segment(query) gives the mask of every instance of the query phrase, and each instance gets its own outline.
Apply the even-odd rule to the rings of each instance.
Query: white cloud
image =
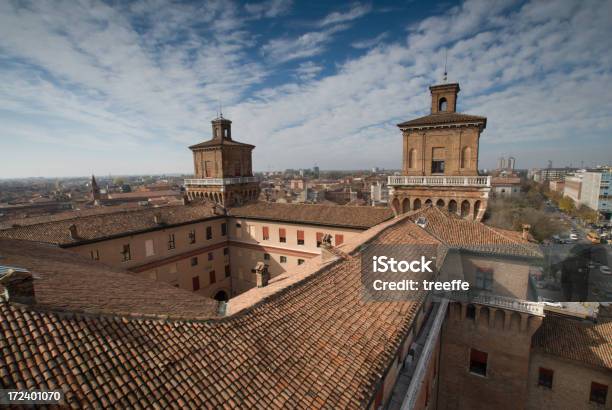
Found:
[[[261,17],[271,18],[280,16],[287,13],[290,9],[292,5],[292,0],[268,0],[255,3],[247,3],[245,6],[246,11],[253,16],[257,18],[263,18]]]
[[[371,5],[367,4],[361,4],[357,3],[353,4],[349,10],[345,12],[340,12],[336,11],[329,14],[320,21],[319,24],[322,27],[344,23],[355,20],[364,16],[369,13],[372,9]]]
[[[481,166],[493,165],[499,149],[516,156],[521,164],[544,158],[543,147],[557,150],[550,155],[556,164],[590,158],[570,158],[592,150],[591,160],[605,160],[612,150],[612,95],[603,91],[612,77],[610,1],[536,1],[526,2],[470,0],[444,13],[408,26],[405,39],[367,44],[355,41],[351,44],[364,46],[365,54],[339,62],[326,54],[325,61],[337,64],[332,71],[315,57],[327,50],[338,32],[347,28],[368,6],[355,5],[345,13],[332,13],[310,26],[319,28],[300,36],[271,38],[263,47],[266,60],[254,52],[260,40],[244,23],[254,15],[266,17],[261,10],[244,16],[244,7],[224,1],[179,6],[153,0],[113,7],[104,3],[34,2],[19,8],[8,2],[0,2],[0,74],[0,148],[3,153],[0,175],[120,173],[192,171],[188,145],[208,138],[219,99],[223,102],[225,114],[233,120],[235,138],[258,145],[253,155],[256,169],[312,166],[316,162],[323,168],[400,167],[401,139],[395,123],[428,113],[430,84],[441,80],[445,48],[448,52],[449,77],[461,83],[460,110],[488,116],[488,127],[482,137]],[[292,69],[276,68],[274,62],[308,59]],[[275,85],[261,89],[262,80],[270,77]]]
[[[356,41],[352,43],[351,42],[351,47],[358,49],[368,49],[378,45],[379,44],[388,37],[389,33],[388,32],[384,32],[373,38]]]

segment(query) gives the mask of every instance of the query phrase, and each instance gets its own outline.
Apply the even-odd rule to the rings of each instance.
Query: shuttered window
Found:
[[[338,246],[342,244],[344,240],[344,238],[342,234],[336,234],[335,237],[335,246]]]
[[[304,245],[304,231],[300,230],[298,230],[297,233],[297,241],[298,245]]]

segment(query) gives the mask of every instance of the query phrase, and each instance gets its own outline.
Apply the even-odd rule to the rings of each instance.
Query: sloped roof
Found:
[[[516,232],[490,227],[480,222],[464,219],[453,213],[433,205],[429,205],[409,215],[410,219],[416,222],[421,217],[425,218],[426,222],[424,229],[445,244],[449,246],[484,253],[540,258],[542,255],[536,244],[526,241]]]
[[[212,206],[208,204],[165,206],[164,207],[133,210],[123,210],[113,213],[96,214],[46,222],[0,230],[0,238],[9,238],[42,242],[65,246],[91,241],[131,234],[209,219],[217,217]],[[69,230],[70,225],[75,225],[77,229],[77,238],[72,238]],[[160,215],[162,224],[155,223],[155,215]]]
[[[612,370],[612,319],[603,319],[595,323],[559,317],[550,315],[545,317],[542,324],[535,334],[532,341],[534,347],[547,353],[606,369]]]
[[[34,282],[37,303],[37,307],[62,311],[107,314],[169,317],[178,318],[198,318],[203,319],[217,316],[218,302],[155,280],[136,276],[126,271],[92,261],[77,254],[51,245],[19,240],[0,239],[0,264],[27,269],[37,277]]]
[[[454,112],[452,113],[440,113],[432,114],[397,124],[399,128],[425,127],[443,125],[454,124],[477,123],[481,124],[484,128],[486,125],[487,118],[485,117]]]
[[[234,140],[226,139],[228,138],[216,139],[214,138],[188,147],[192,150],[200,148],[207,148],[221,146],[234,146],[238,147],[239,146],[246,147],[255,148],[255,146],[250,144],[242,143]]]
[[[348,206],[313,204],[296,204],[261,202],[257,202],[229,209],[228,216],[288,222],[347,227],[347,228],[366,229],[392,218],[394,214],[390,208],[384,208],[364,206]]]
[[[238,314],[223,319],[183,320],[142,319],[116,315],[80,315],[0,302],[0,349],[4,359],[0,364],[0,381],[6,388],[63,388],[70,406],[157,407],[181,406],[241,408],[249,407],[280,408],[297,403],[306,408],[364,408],[372,398],[378,386],[377,382],[392,362],[425,296],[421,291],[413,301],[367,302],[362,297],[360,259],[358,255],[350,255],[320,269],[303,280],[280,291]],[[369,247],[384,246],[390,243],[420,243],[426,237],[433,243],[437,242],[404,218],[372,239]]]

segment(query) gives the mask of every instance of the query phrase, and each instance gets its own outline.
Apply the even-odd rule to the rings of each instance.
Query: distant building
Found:
[[[387,186],[384,182],[377,181],[370,186],[370,200],[372,205],[376,205],[388,202],[389,196],[389,190]]]
[[[564,181],[549,181],[549,188],[551,191],[563,193],[564,189],[565,183]]]
[[[546,181],[563,181],[566,175],[574,173],[577,170],[574,168],[545,168],[539,169],[533,171],[532,173],[534,181],[542,183]]]
[[[493,193],[499,196],[509,197],[520,193],[521,178],[517,177],[513,177],[496,177],[492,178],[491,183],[491,188]]]
[[[612,199],[610,196],[610,187],[612,180],[612,169],[608,168],[591,170],[584,170],[577,172],[572,176],[566,176],[565,181],[564,195],[570,197],[578,204],[587,206],[592,209],[603,213],[609,218],[612,213]]]

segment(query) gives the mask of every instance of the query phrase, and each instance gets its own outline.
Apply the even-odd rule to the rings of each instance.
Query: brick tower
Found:
[[[227,207],[241,204],[251,201],[257,200],[260,190],[258,178],[253,176],[252,167],[252,151],[256,146],[239,142],[232,139],[231,130],[231,121],[221,115],[212,121],[212,139],[189,147],[193,151],[194,165],[194,178],[185,180],[186,193],[189,199],[207,198]]]
[[[459,84],[451,83],[431,86],[431,114],[426,116],[398,124],[403,136],[403,172],[401,176],[390,176],[388,182],[391,189],[389,199],[391,206],[397,214],[420,208],[425,205],[430,204],[445,208],[466,218],[480,220],[486,208],[490,189],[490,177],[478,176],[478,154],[480,134],[486,126],[486,118],[457,112],[457,97],[460,90]]]

